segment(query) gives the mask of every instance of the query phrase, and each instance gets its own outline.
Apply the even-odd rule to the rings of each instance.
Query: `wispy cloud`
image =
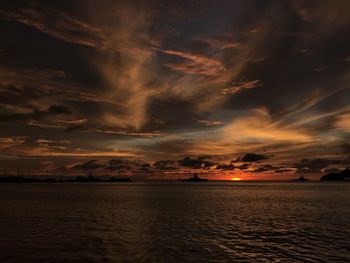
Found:
[[[223,122],[215,120],[199,120],[196,122],[205,126],[215,126],[222,125],[223,123]]]
[[[56,9],[38,5],[30,4],[29,5],[20,9],[15,11],[9,10],[0,10],[0,13],[3,19],[17,22],[34,28],[42,32],[54,37],[70,43],[92,47],[101,48],[105,46],[105,38],[99,28],[91,24],[83,22]]]
[[[251,81],[247,81],[242,83],[240,83],[231,87],[225,88],[222,89],[222,94],[236,94],[242,92],[243,90],[252,89],[257,87],[261,85],[261,81],[259,80],[255,80]]]
[[[86,129],[85,132],[94,133],[99,133],[113,135],[123,136],[140,137],[150,138],[163,136],[166,134],[163,132],[158,131],[148,132],[137,132],[125,130],[116,130],[100,128],[88,128],[90,129]]]
[[[5,149],[13,147],[20,145],[22,145],[26,140],[26,136],[13,136],[11,137],[0,137],[0,149]]]
[[[230,123],[222,129],[223,133],[226,135],[225,138],[232,138],[233,141],[238,141],[250,143],[254,142],[257,143],[276,143],[287,142],[292,143],[309,142],[314,140],[313,136],[309,134],[301,129],[296,127],[292,128],[285,127],[281,126],[277,123],[272,120],[267,110],[263,108],[259,108],[253,111],[249,115],[237,118]]]
[[[242,43],[232,38],[228,37],[220,37],[220,36],[216,38],[199,38],[199,40],[203,42],[216,49],[222,50],[229,49],[244,49],[245,47],[246,46]]]
[[[191,74],[209,76],[218,76],[222,74],[225,70],[224,66],[218,59],[210,58],[206,56],[198,54],[181,51],[171,50],[164,50],[158,49],[158,51],[168,55],[175,56],[184,59],[184,62],[173,63],[169,63],[165,65],[171,69],[182,72],[186,74]]]

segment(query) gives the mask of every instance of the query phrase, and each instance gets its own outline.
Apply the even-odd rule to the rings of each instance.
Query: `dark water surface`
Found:
[[[350,183],[282,183],[236,182],[180,183],[150,182],[144,183],[30,184],[0,184],[0,262],[350,262]]]

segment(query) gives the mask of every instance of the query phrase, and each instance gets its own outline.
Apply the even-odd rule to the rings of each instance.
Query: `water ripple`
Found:
[[[0,262],[249,262],[350,262],[350,201],[348,197],[350,184],[290,184],[286,183],[244,184],[202,184],[191,186],[179,183],[142,183],[125,185],[119,184],[103,185],[99,184],[23,185],[0,185],[0,246],[4,248],[0,255]]]

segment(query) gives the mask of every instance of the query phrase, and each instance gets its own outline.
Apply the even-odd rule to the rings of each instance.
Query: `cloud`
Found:
[[[100,168],[105,167],[105,164],[101,163],[97,160],[91,160],[89,161],[88,161],[84,163],[78,164],[73,167],[75,169],[81,169],[86,171],[87,170],[94,170]]]
[[[251,171],[253,173],[261,173],[266,172],[271,170],[269,169],[264,167],[260,167],[258,168],[257,168]]]
[[[173,70],[183,72],[181,73],[189,74],[209,76],[219,76],[225,71],[225,67],[219,60],[207,57],[203,55],[186,52],[182,51],[170,50],[164,50],[158,49],[158,51],[168,55],[175,56],[184,59],[184,61],[176,63],[169,63],[165,65]]]
[[[334,124],[336,128],[337,128],[350,132],[350,113],[346,113],[344,114],[339,114],[336,118],[335,124]]]
[[[139,158],[143,156],[134,152],[116,148],[110,149],[92,149],[87,147],[84,149],[76,147],[72,144],[67,147],[67,144],[58,144],[53,145],[49,143],[43,143],[36,145],[34,145],[26,141],[25,143],[17,144],[7,148],[6,153],[6,157],[27,158],[29,157],[34,158],[47,158],[60,157],[73,158],[78,157],[82,158],[101,157],[112,157],[135,158]]]
[[[159,160],[155,162],[154,162],[153,166],[157,169],[164,170],[174,170],[178,169],[178,168],[175,161],[169,160]]]
[[[148,119],[147,112],[148,104],[151,98],[159,92],[158,84],[159,80],[158,69],[155,51],[150,48],[154,41],[148,33],[151,19],[153,18],[144,9],[135,9],[129,6],[119,6],[117,4],[110,9],[118,10],[114,15],[106,20],[102,19],[101,25],[109,34],[110,47],[107,52],[99,53],[97,57],[91,58],[91,62],[96,68],[103,79],[106,88],[105,93],[108,98],[118,103],[119,107],[118,110],[104,109],[102,118],[106,125],[123,128],[138,130],[146,123]]]
[[[38,139],[37,138],[36,142],[39,146],[44,148],[51,149],[64,150],[68,149],[68,145],[72,144],[72,142],[68,140],[59,140],[61,141],[55,140],[50,140],[42,138]]]
[[[317,26],[332,26],[334,27],[345,24],[348,24],[350,21],[347,11],[350,6],[349,2],[345,0],[325,1],[307,1],[307,2],[299,0],[294,0],[292,2],[298,13],[303,20],[308,23],[315,23],[320,24]]]
[[[100,48],[105,46],[105,38],[100,29],[93,25],[83,22],[56,9],[35,4],[29,4],[17,10],[0,10],[3,19],[20,23],[34,28],[53,37],[63,40],[70,43],[91,47]]]
[[[138,137],[144,137],[148,138],[159,137],[166,135],[164,133],[159,131],[143,132],[136,132],[128,130],[124,130],[116,129],[115,130],[103,128],[87,128],[86,127],[85,132],[94,133],[99,133],[113,135],[125,136]]]
[[[62,100],[80,102],[97,102],[101,103],[114,104],[114,102],[103,95],[95,92],[88,92],[79,84],[71,81],[61,76],[57,76],[57,71],[49,70],[21,69],[11,69],[0,67],[0,93],[4,99],[9,101],[12,103],[6,104],[21,113],[31,111],[32,107],[31,103],[38,107],[42,105],[47,106],[48,101],[48,97],[52,100]]]
[[[294,167],[297,168],[297,173],[298,171],[307,172],[314,172],[318,173],[319,172],[323,169],[328,167],[329,165],[336,164],[344,163],[344,161],[342,160],[336,160],[321,158],[316,158],[312,159],[303,159],[295,164]]]
[[[26,140],[26,136],[13,136],[9,137],[0,137],[0,149],[5,149],[10,148],[24,144]]]
[[[80,170],[87,171],[102,172],[107,175],[112,174],[116,172],[122,172],[129,171],[136,172],[138,171],[140,167],[148,167],[141,164],[137,162],[128,160],[129,159],[111,159],[106,161],[104,160],[95,159],[93,160],[89,160],[85,162],[81,163],[77,163],[73,165],[69,165],[70,169]]]
[[[314,141],[313,136],[306,131],[298,127],[289,127],[285,125],[282,125],[272,119],[268,111],[264,108],[257,108],[259,109],[252,110],[250,114],[244,115],[236,118],[221,129],[223,138],[227,139],[232,138],[233,141],[250,143],[254,142],[258,144],[284,143],[299,143],[303,142],[306,143]]]
[[[257,162],[263,160],[269,159],[269,157],[265,155],[252,153],[248,153],[244,155],[241,160],[243,162]]]
[[[61,128],[69,131],[78,129],[73,127],[78,127],[86,126],[89,118],[89,124],[93,126],[99,126],[106,110],[115,112],[114,118],[122,113],[124,106],[119,104],[111,98],[97,91],[88,91],[79,84],[69,81],[60,74],[58,77],[56,71],[42,70],[12,70],[0,68],[0,94],[3,99],[3,103],[0,103],[0,114],[2,122],[18,122],[25,123],[29,125],[44,128]],[[107,122],[103,125],[115,126],[115,122]],[[128,118],[123,120],[128,123]],[[90,104],[92,107],[86,107]],[[125,118],[121,116],[118,118]]]
[[[348,154],[350,154],[350,143],[345,143],[342,145],[341,146],[343,149],[343,153]]]
[[[249,169],[250,165],[250,163],[245,163],[239,166],[237,166],[235,167],[241,170],[245,170]]]
[[[291,173],[295,172],[295,169],[291,168],[278,168],[280,169],[276,169],[275,172],[276,173]]]
[[[73,125],[75,126],[70,126],[64,129],[65,132],[71,132],[76,131],[85,130],[85,127],[82,125]]]
[[[56,122],[66,125],[79,125],[84,124],[88,122],[88,119],[84,118],[79,118],[81,119],[73,119],[65,120],[67,119],[63,120],[56,120]]]
[[[46,110],[41,110],[34,107],[33,108],[31,112],[22,113],[14,112],[9,111],[0,108],[0,115],[1,119],[0,121],[6,122],[15,121],[36,120],[40,119],[46,116],[53,115],[62,114],[67,115],[71,114],[71,111],[67,108],[61,105],[52,105]]]
[[[251,171],[251,172],[256,173],[268,172],[275,171],[275,172],[278,171],[277,173],[283,170],[286,172],[288,172],[288,169],[282,167],[276,166],[274,166],[270,164],[263,164],[265,165],[260,165],[256,168],[252,170]]]
[[[215,126],[222,125],[223,123],[223,122],[215,120],[199,120],[196,122],[205,126]]]
[[[236,167],[232,164],[220,164],[216,166],[216,169],[219,170],[234,170]]]
[[[72,113],[68,108],[62,105],[58,105],[55,104],[51,105],[48,109],[48,113],[53,114],[63,114],[68,115]]]
[[[242,92],[243,90],[252,89],[257,87],[261,85],[260,80],[256,80],[252,81],[249,81],[241,83],[231,87],[225,88],[223,88],[221,92],[225,95],[226,94],[236,94]]]
[[[105,166],[105,167],[107,170],[116,171],[125,170],[129,170],[136,164],[133,162],[129,162],[128,160],[118,159],[110,159]]]
[[[199,38],[199,40],[203,42],[216,49],[222,50],[229,49],[242,49],[246,48],[245,45],[240,42],[236,40],[231,37],[226,36],[224,37],[219,37],[221,36],[214,38]]]
[[[199,157],[195,159],[190,157],[185,157],[185,158],[178,161],[178,164],[181,166],[193,168],[207,168],[213,166],[215,163],[209,161]]]

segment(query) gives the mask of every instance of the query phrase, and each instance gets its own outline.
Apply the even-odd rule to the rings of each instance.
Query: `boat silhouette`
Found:
[[[195,173],[194,176],[186,179],[181,179],[181,182],[205,182],[209,180],[207,179],[198,177]]]
[[[308,179],[307,179],[303,176],[301,175],[299,178],[295,179],[292,180],[294,181],[308,181]]]

